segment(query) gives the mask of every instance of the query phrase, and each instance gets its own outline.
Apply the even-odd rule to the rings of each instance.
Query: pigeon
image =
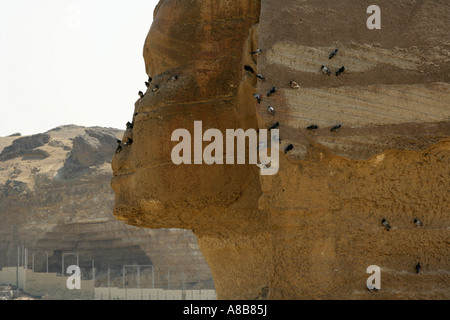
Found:
[[[134,116],[135,117],[140,113],[135,113]]]
[[[129,122],[128,121],[126,125],[127,129],[133,129],[133,124]]]
[[[259,48],[254,51],[250,53],[252,53],[252,55],[262,53],[263,50]]]
[[[277,122],[271,126],[268,130],[271,131],[273,129],[275,129],[279,127],[279,122]]]
[[[256,77],[264,81],[266,80],[264,76],[261,74],[256,74]]]
[[[382,221],[382,223],[385,227],[387,231],[389,231],[391,227],[387,221],[383,218]]]
[[[144,93],[141,91],[138,92],[138,93],[141,99],[145,98],[144,97]]]
[[[290,144],[284,149],[284,153],[287,154],[287,152],[291,151],[292,149],[293,151],[294,146],[291,144]]]
[[[117,139],[118,146],[116,150],[116,153],[119,153],[122,149],[121,145],[122,141]]]
[[[335,126],[329,131],[334,132],[338,130],[343,126],[341,125],[340,124]]]
[[[130,145],[133,143],[133,139],[129,138],[128,139],[126,143],[124,143],[125,146]]]
[[[345,71],[345,67],[343,66],[337,71],[336,72],[336,76],[338,76]]]
[[[152,77],[149,76],[148,80],[149,84],[152,80]]]
[[[307,129],[308,130],[314,130],[318,129],[318,126],[316,125],[310,125],[312,126],[308,126]]]
[[[295,89],[299,89],[300,87],[295,81],[291,80],[290,83],[291,88]]]
[[[335,49],[331,54],[330,52],[329,59],[331,59],[335,56],[337,55],[338,51],[338,49]]]
[[[420,262],[418,262],[415,268],[416,270],[417,275],[420,271],[421,269],[421,267]]]
[[[159,86],[157,85],[151,90],[154,92],[158,90],[159,88]]]
[[[245,64],[244,69],[247,71],[252,73],[256,73],[255,72],[250,66],[246,65]]]
[[[414,223],[418,226],[423,226],[423,224],[420,220],[416,219],[414,219]]]
[[[273,107],[269,106],[268,105],[268,109],[267,107],[269,113],[273,115],[275,115],[275,111]]]
[[[269,94],[268,92],[267,97],[269,97],[274,94],[275,94],[276,90],[277,91],[276,87],[272,87],[274,88],[270,89]]]
[[[146,87],[149,88],[150,85],[149,82],[145,82]]]
[[[252,96],[254,96],[258,103],[259,105],[261,102],[261,98],[259,94],[255,94]]]
[[[331,72],[328,68],[323,65],[321,66],[321,70],[324,74],[331,75]]]

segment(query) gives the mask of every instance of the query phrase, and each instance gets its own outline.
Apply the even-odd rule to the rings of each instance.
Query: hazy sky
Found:
[[[127,121],[131,120],[138,91],[144,91],[146,78],[144,61],[142,56],[144,41],[152,22],[153,12],[158,0],[109,1],[104,0],[0,0],[0,137],[19,132],[25,135],[43,132],[61,125],[72,124],[87,126],[100,126],[124,129]]]

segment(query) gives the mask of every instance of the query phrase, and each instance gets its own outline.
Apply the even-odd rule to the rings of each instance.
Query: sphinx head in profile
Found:
[[[355,64],[340,70],[341,49],[336,57],[329,59],[329,31],[331,26],[341,44],[357,41],[346,49],[366,52],[367,28],[356,29],[351,23],[336,24],[333,19],[322,19],[323,4],[313,1],[285,1],[283,10],[273,10],[275,1],[245,0],[162,0],[157,7],[153,24],[145,42],[144,55],[148,84],[147,89],[136,103],[132,123],[121,140],[126,143],[114,157],[112,186],[116,196],[114,215],[129,224],[150,228],[182,228],[192,230],[197,237],[200,248],[212,271],[218,298],[232,299],[275,298],[360,298],[372,293],[364,288],[367,267],[383,261],[397,273],[404,273],[404,258],[385,246],[386,240],[379,217],[391,209],[389,221],[403,223],[396,234],[396,248],[409,248],[415,234],[406,230],[417,226],[406,222],[407,213],[397,208],[416,208],[442,218],[436,203],[444,203],[448,193],[443,178],[448,176],[448,167],[442,163],[448,153],[448,141],[430,150],[409,150],[405,142],[420,137],[418,126],[399,128],[397,133],[384,137],[397,124],[418,119],[426,134],[421,136],[423,145],[431,145],[429,132],[448,137],[448,117],[440,124],[423,124],[430,120],[441,119],[447,110],[448,81],[441,73],[433,78],[440,83],[425,85],[419,71],[395,69],[399,72],[394,80],[391,68],[377,68],[377,78],[358,71]],[[278,110],[284,111],[279,171],[276,175],[263,177],[259,166],[250,163],[251,154],[246,154],[246,164],[227,163],[226,147],[220,162],[219,132],[225,140],[227,129],[277,129]],[[441,268],[445,243],[441,241],[444,230],[436,227],[432,246],[416,245],[417,252],[433,261],[436,268]],[[401,106],[379,120],[384,127],[383,139],[373,139],[379,129],[370,129],[387,98]],[[274,84],[279,89],[270,91],[279,102],[267,115],[267,96],[254,96],[256,87],[269,89]],[[443,93],[426,112],[405,113],[405,99],[419,111],[427,98]],[[398,42],[393,33],[384,33],[386,47],[379,51],[371,46],[374,56],[383,57]],[[338,19],[354,9],[354,1],[347,0],[330,12],[331,18]],[[348,102],[328,111],[329,97],[338,95]],[[433,47],[441,31],[437,26],[426,38],[434,40],[423,47]],[[418,84],[391,87],[400,76]],[[300,90],[291,79],[294,72],[302,72],[302,86]],[[261,35],[260,42],[266,55],[257,57],[257,27]],[[405,297],[401,280],[394,291],[400,293],[380,297]],[[325,63],[305,56],[322,51]],[[402,45],[411,47],[417,37],[411,34]],[[386,141],[401,148],[386,153]],[[414,99],[407,99],[401,90],[415,92]],[[316,71],[302,68],[309,58]],[[337,63],[335,67],[319,67],[330,60]],[[195,122],[201,122],[200,139],[195,127]],[[327,77],[333,70],[339,72],[339,77]],[[354,127],[347,126],[354,111]],[[293,16],[280,24],[280,16]],[[420,10],[427,12],[433,7],[422,6]],[[308,32],[290,32],[297,27]],[[258,150],[268,147],[255,142]],[[260,13],[264,18],[256,28]],[[304,109],[305,99],[312,105]],[[358,93],[370,100],[358,99]],[[435,255],[427,255],[431,246]],[[370,114],[366,121],[361,112]],[[303,21],[293,21],[302,14]],[[383,5],[395,6],[386,0]]]
[[[258,177],[260,170],[250,159],[253,152],[246,152],[247,164],[229,164],[225,150],[219,149],[217,134],[210,136],[210,141],[195,142],[195,123],[202,122],[201,136],[213,132],[221,132],[225,137],[227,130],[240,129],[245,133],[257,128],[252,92],[254,77],[242,80],[248,73],[242,68],[246,62],[243,57],[244,47],[253,45],[249,39],[249,31],[259,17],[258,1],[235,1],[231,4],[213,0],[203,1],[191,1],[188,8],[172,0],[160,1],[155,11],[154,20],[144,45],[144,57],[148,81],[145,77],[147,89],[135,104],[132,125],[128,126],[122,141],[133,141],[130,145],[121,145],[120,152],[115,153],[112,165],[114,174],[112,185],[116,195],[115,216],[131,225],[154,228],[173,227],[193,229],[199,224],[226,221],[223,212],[229,210],[244,193],[255,193],[255,207],[257,196],[260,192]],[[224,159],[223,164],[195,160],[206,152],[211,143],[218,147],[211,153],[211,158],[216,157],[223,151]],[[174,160],[174,150],[184,142],[184,149],[176,154],[186,161],[182,164]],[[187,142],[192,142],[192,154],[188,152]],[[180,139],[182,135],[192,137],[191,141]],[[183,134],[174,139],[175,134],[183,129]],[[263,169],[270,170],[266,160]],[[192,160],[189,165],[187,157]]]
[[[147,90],[136,102],[131,125],[125,132],[119,152],[115,153],[112,164],[114,174],[111,185],[115,193],[114,216],[128,224],[148,228],[179,228],[192,230],[197,237],[199,246],[212,271],[218,296],[224,298],[235,296],[234,290],[245,293],[242,297],[257,297],[261,288],[267,287],[269,236],[267,232],[267,214],[257,207],[261,194],[260,174],[274,169],[277,163],[270,158],[251,164],[253,151],[267,152],[268,147],[262,148],[254,138],[252,150],[244,148],[245,157],[231,156],[227,158],[225,138],[227,130],[240,130],[241,136],[258,130],[254,95],[257,77],[243,69],[243,65],[256,64],[251,53],[256,49],[255,26],[259,18],[260,0],[235,0],[231,1],[203,0],[188,1],[162,0],[155,10],[154,21],[145,42],[144,55],[147,76]],[[224,254],[217,248],[230,248],[235,252],[227,258],[244,261],[224,264],[219,261]],[[219,139],[222,134],[224,147],[221,153]],[[212,160],[219,161],[222,152],[223,163],[208,163]],[[201,122],[201,131],[194,126]],[[122,145],[131,138],[132,144]],[[279,156],[277,151],[266,154]],[[234,276],[243,271],[247,275]],[[250,265],[262,266],[255,270]],[[218,147],[211,152],[211,145]],[[275,129],[272,136],[277,137]]]

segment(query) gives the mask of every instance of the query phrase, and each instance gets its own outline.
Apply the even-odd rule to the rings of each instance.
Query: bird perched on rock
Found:
[[[287,152],[291,151],[292,149],[293,151],[294,146],[291,144],[290,144],[284,149],[284,153],[287,154]]]
[[[382,221],[382,225],[387,229],[385,230],[389,231],[391,227],[387,221],[385,221],[387,220],[383,218]]]
[[[326,66],[322,65],[321,68],[321,70],[324,74],[331,75],[331,72]]]
[[[122,150],[122,146],[121,145],[122,141],[121,140],[117,140],[118,147],[117,148],[115,152],[118,153]]]
[[[262,80],[265,81],[266,80],[264,76],[261,74],[256,74],[256,76],[257,78]]]
[[[140,98],[143,99],[144,97],[144,93],[141,91],[138,92]]]
[[[338,76],[345,71],[345,67],[343,66],[337,71],[336,72],[336,76]]]
[[[338,51],[338,49],[335,49],[334,51],[330,53],[329,58],[330,59],[331,59],[335,56],[337,55]]]
[[[333,132],[337,131],[338,130],[343,126],[339,124],[340,125],[337,125],[333,127],[332,127],[330,131]]]
[[[274,94],[275,94],[277,90],[276,87],[273,87],[273,89],[272,87],[267,95],[267,97],[269,97]]]
[[[252,67],[251,67],[247,65],[245,65],[244,67],[244,71],[245,70],[248,72],[255,73],[255,72]]]
[[[318,128],[318,126],[316,125],[310,125],[312,126],[308,126],[307,129],[308,130],[317,130]]]
[[[152,77],[149,76],[148,80],[149,84],[152,80]]]
[[[273,107],[272,106],[268,106],[268,108],[267,108],[269,113],[273,115],[275,115],[275,111]]]
[[[291,80],[290,83],[291,88],[295,89],[299,89],[300,87],[295,81]]]
[[[421,267],[420,262],[418,262],[415,268],[416,270],[417,275],[420,271],[421,269]]]
[[[261,102],[261,98],[259,94],[255,94],[252,96],[254,96],[258,103],[259,105]]]
[[[133,143],[133,139],[129,138],[128,138],[126,143],[123,144],[126,146],[131,145]]]
[[[148,89],[150,85],[149,82],[145,82],[145,85]]]
[[[414,219],[414,223],[418,226],[423,226],[423,224],[420,220],[416,219]]]
[[[129,122],[127,122],[126,125],[127,129],[133,129],[133,124]]]
[[[275,129],[279,127],[279,122],[277,122],[271,126],[268,130],[271,131],[273,129]]]
[[[263,50],[259,48],[254,51],[250,53],[253,54],[251,55],[262,53]]]

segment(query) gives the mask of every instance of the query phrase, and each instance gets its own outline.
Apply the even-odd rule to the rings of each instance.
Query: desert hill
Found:
[[[107,268],[110,268],[111,285],[122,286],[122,269],[124,265],[153,265],[155,269],[155,281],[157,285],[167,285],[168,268],[172,269],[172,286],[179,285],[183,272],[187,285],[201,285],[204,280],[211,286],[210,271],[199,250],[195,236],[190,231],[177,229],[149,230],[129,226],[116,220],[112,214],[114,195],[110,186],[112,174],[111,159],[117,147],[116,140],[124,134],[120,129],[68,125],[58,127],[43,133],[29,136],[14,135],[0,138],[0,267],[17,265],[17,247],[20,247],[20,264],[24,265],[24,249],[27,249],[27,267],[32,268],[32,256],[34,256],[34,267],[36,272],[46,272],[47,253],[50,272],[61,272],[63,253],[77,253],[84,277],[91,278],[92,260],[95,264],[97,285],[106,285]],[[66,263],[76,264],[75,256],[66,256]],[[128,270],[131,274],[137,270]]]

